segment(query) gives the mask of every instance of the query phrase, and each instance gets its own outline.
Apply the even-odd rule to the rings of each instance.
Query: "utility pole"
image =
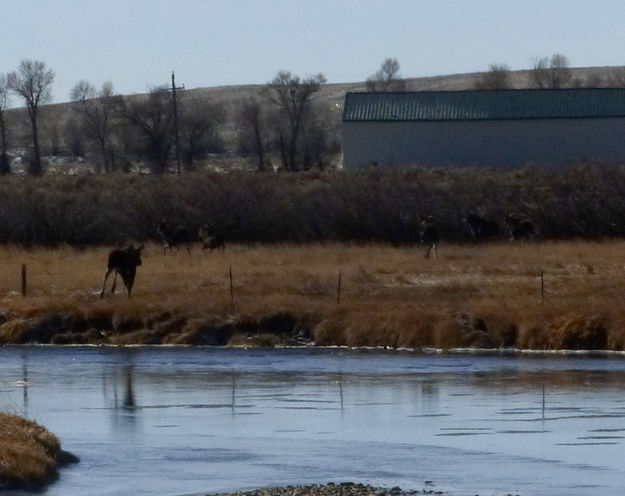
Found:
[[[176,156],[177,170],[177,174],[180,175],[181,173],[180,150],[179,141],[178,120],[177,101],[176,94],[176,90],[181,89],[185,89],[184,85],[176,88],[175,79],[175,74],[172,70],[171,81],[171,89],[173,97],[174,120],[175,140]]]

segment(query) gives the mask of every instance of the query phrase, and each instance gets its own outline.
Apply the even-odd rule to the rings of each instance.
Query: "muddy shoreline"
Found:
[[[434,338],[400,341],[393,330],[368,338],[365,329],[359,332],[363,339],[355,340],[345,339],[343,330],[336,327],[332,333],[323,333],[324,327],[333,322],[333,317],[299,313],[283,309],[253,315],[245,314],[197,314],[159,309],[134,315],[94,309],[85,311],[45,311],[32,310],[26,315],[8,315],[0,313],[0,345],[72,345],[95,346],[152,346],[157,345],[178,346],[245,347],[336,347],[405,350],[415,352],[425,352],[570,353],[592,354],[597,356],[620,355],[625,353],[621,346],[610,348],[604,339],[597,339],[605,330],[601,325],[595,326],[593,318],[590,326],[583,324],[570,326],[567,330],[570,338],[557,343],[549,343],[542,340],[534,343],[520,343],[514,340],[504,341],[487,338],[489,323],[477,318],[468,318],[464,313],[450,319],[454,326],[462,327],[462,332],[472,338],[441,342]],[[418,321],[412,325],[428,325]],[[358,312],[352,308],[349,312]]]
[[[292,314],[283,311],[271,312],[256,318],[239,315],[211,315],[200,317],[181,312],[159,310],[142,316],[123,315],[101,312],[45,312],[27,317],[0,317],[0,344],[104,345],[192,345],[215,346],[311,346],[315,344],[307,325]]]

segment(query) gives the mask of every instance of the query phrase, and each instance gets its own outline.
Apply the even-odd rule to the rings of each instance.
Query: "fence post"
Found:
[[[541,305],[545,304],[544,303],[544,271],[545,270],[541,269],[540,276],[540,287],[541,301]]]
[[[229,273],[230,293],[230,297],[232,305],[234,303],[233,290],[233,279],[232,268],[230,264],[229,269]]]
[[[25,264],[22,264],[21,269],[21,292],[23,297],[26,297],[27,289],[27,269]]]
[[[337,304],[340,304],[341,296],[341,280],[342,276],[340,268],[338,274],[337,293]]]

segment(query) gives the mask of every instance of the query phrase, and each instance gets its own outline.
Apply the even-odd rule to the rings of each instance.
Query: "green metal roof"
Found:
[[[625,89],[615,88],[587,88],[579,89],[476,90],[472,91],[435,91],[388,93],[346,93],[343,117],[343,122],[376,121],[440,121],[473,120],[497,120],[625,117]]]

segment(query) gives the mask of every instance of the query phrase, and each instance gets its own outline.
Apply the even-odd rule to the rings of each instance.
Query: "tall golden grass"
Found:
[[[57,469],[64,456],[58,438],[46,429],[35,422],[10,413],[0,412],[0,491],[3,487],[10,486],[29,487],[42,485],[54,479],[57,474]]]
[[[588,242],[513,243],[505,242],[481,245],[440,245],[436,259],[424,259],[422,246],[398,247],[381,244],[324,244],[230,245],[223,254],[203,252],[197,246],[190,256],[183,250],[164,256],[159,245],[148,245],[129,301],[119,279],[117,295],[99,298],[108,249],[101,248],[78,251],[71,248],[24,250],[14,247],[0,249],[0,323],[0,342],[105,343],[280,345],[311,341],[319,345],[378,346],[419,348],[484,347],[505,347],[535,349],[625,349],[625,241]],[[20,265],[27,265],[28,288],[26,298],[20,295]],[[340,304],[337,300],[339,270],[341,275]],[[540,271],[544,272],[544,292],[541,296]],[[231,300],[229,269],[233,280]]]

